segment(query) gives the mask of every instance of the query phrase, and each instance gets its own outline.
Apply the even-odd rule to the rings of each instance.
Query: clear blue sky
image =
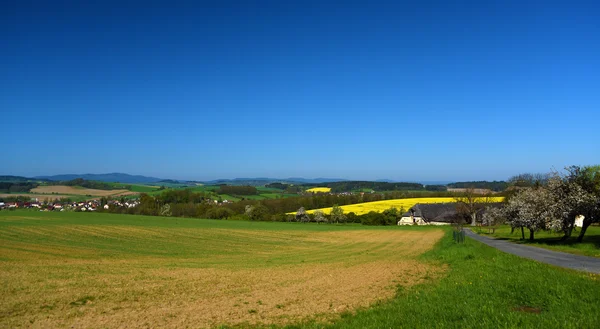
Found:
[[[72,1],[8,1],[0,3],[0,108],[3,132],[0,174],[27,175],[121,172],[179,179],[204,179],[246,177],[336,177],[352,179],[453,180],[504,179],[521,172],[544,172],[570,164],[600,164],[600,6],[598,1],[497,1],[344,1],[249,1],[132,1]]]

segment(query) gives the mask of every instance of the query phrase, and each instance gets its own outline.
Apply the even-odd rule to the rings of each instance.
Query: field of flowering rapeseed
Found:
[[[316,187],[314,188],[313,188],[306,190],[306,192],[317,193],[329,193],[331,190],[331,188],[325,187]]]
[[[357,215],[362,215],[371,211],[382,212],[387,209],[394,207],[398,209],[402,208],[406,211],[416,204],[419,203],[442,203],[455,202],[455,199],[451,197],[432,197],[428,198],[415,198],[395,199],[361,203],[341,206],[345,213],[353,212]],[[332,208],[326,208],[318,209],[322,211],[326,214],[329,214]],[[503,197],[497,197],[495,201],[499,202],[503,201]],[[316,209],[306,211],[312,214]]]

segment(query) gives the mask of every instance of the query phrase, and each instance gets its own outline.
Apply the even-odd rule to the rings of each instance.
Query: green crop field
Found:
[[[351,328],[514,327],[592,328],[600,325],[597,308],[600,285],[598,276],[559,269],[504,254],[470,240],[460,245],[454,244],[446,227],[368,227],[356,225],[328,225],[169,218],[93,213],[47,213],[28,211],[0,211],[0,293],[0,327],[74,328],[157,327],[163,328],[232,326],[237,327]]]

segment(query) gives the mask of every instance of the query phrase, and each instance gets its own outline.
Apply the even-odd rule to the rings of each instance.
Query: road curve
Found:
[[[600,273],[600,258],[572,254],[519,244],[478,235],[469,229],[466,229],[466,235],[471,238],[507,253],[513,254],[522,257],[557,266],[576,270],[594,273]]]

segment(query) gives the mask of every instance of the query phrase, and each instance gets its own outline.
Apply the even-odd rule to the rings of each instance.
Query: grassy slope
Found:
[[[509,226],[504,226],[496,230],[495,234],[487,234],[484,230],[482,234],[511,241],[517,243],[522,243],[559,251],[596,257],[600,257],[600,226],[590,226],[587,231],[582,242],[578,244],[576,241],[579,231],[573,232],[573,236],[568,241],[561,241],[562,234],[544,231],[536,232],[534,242],[528,241],[529,231],[525,229],[525,236],[526,240],[521,240],[521,230],[516,230],[511,235],[511,230]]]
[[[503,253],[470,239],[460,245],[453,243],[450,231],[434,250],[422,256],[423,260],[450,265],[448,276],[438,281],[420,285],[407,290],[400,290],[393,301],[362,310],[354,314],[347,314],[338,322],[325,326],[314,323],[295,325],[286,328],[600,328],[600,314],[597,308],[600,298],[600,276],[557,268]],[[528,307],[529,312],[523,311],[523,307]]]

